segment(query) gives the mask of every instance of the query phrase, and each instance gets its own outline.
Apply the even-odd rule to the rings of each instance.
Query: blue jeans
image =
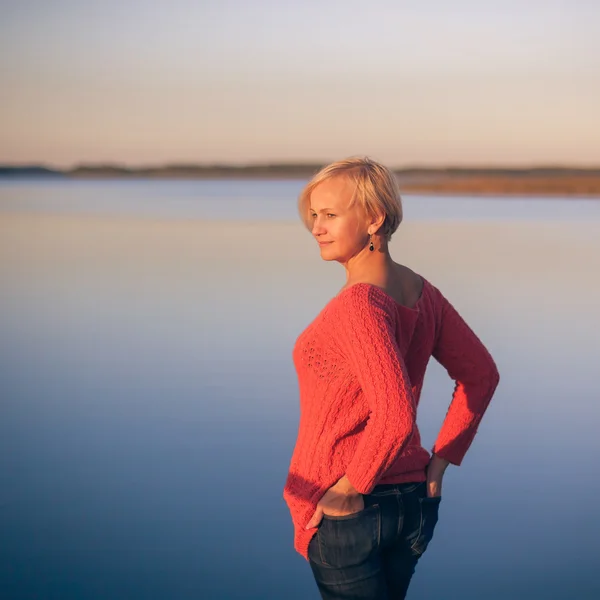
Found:
[[[308,553],[311,568],[323,600],[395,600],[404,599],[417,563],[431,541],[438,518],[438,511],[441,498],[427,498],[426,493],[426,483],[389,484],[376,486],[372,493],[364,496],[365,508],[360,512],[340,517],[325,516],[310,543]]]

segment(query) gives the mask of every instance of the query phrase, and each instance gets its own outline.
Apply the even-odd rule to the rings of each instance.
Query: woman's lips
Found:
[[[322,242],[320,241],[318,242],[320,246],[326,245],[331,243],[333,242]]]

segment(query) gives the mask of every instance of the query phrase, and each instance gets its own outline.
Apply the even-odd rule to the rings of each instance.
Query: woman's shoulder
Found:
[[[395,309],[396,301],[382,288],[372,283],[364,282],[358,282],[341,289],[339,293],[332,299],[332,303],[337,309],[354,310],[368,309],[372,307],[383,309]]]

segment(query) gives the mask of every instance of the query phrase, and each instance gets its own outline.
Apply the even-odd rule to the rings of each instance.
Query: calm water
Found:
[[[315,244],[296,219],[295,198],[303,182],[217,182],[133,181],[97,182],[0,182],[0,599],[318,599],[307,563],[292,550],[292,524],[281,494],[296,433],[298,414],[297,385],[290,354],[295,338],[344,283],[343,267],[322,262]],[[409,598],[512,599],[599,598],[600,518],[597,467],[600,452],[598,376],[600,313],[600,200],[406,197],[405,220],[391,244],[392,256],[423,274],[445,292],[488,346],[499,366],[502,381],[462,467],[448,469],[436,535],[415,575]],[[419,411],[419,423],[426,446],[432,446],[454,387],[441,367],[431,362]]]

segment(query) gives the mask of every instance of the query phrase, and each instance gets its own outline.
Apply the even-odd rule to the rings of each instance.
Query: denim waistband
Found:
[[[372,490],[371,495],[379,495],[406,494],[414,492],[420,486],[425,485],[425,480],[420,482],[410,482],[394,484],[379,484]]]

